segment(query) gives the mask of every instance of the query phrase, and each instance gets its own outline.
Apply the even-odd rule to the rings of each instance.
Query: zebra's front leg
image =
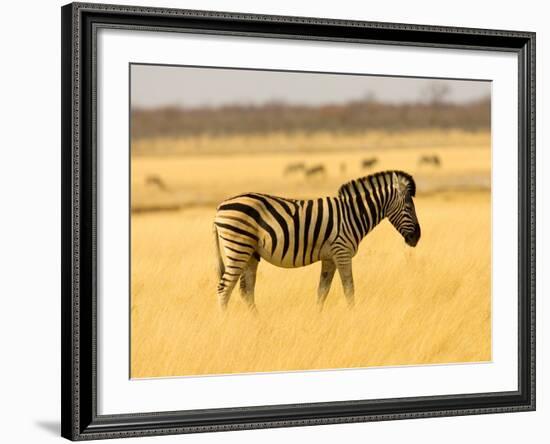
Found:
[[[254,256],[249,261],[247,266],[243,272],[240,279],[240,285],[241,295],[243,299],[247,304],[248,308],[254,313],[258,313],[255,304],[255,298],[254,293],[258,263],[259,263],[258,257]]]
[[[351,259],[341,262],[337,263],[337,267],[340,275],[347,304],[350,309],[354,307],[355,303],[354,296],[354,286],[352,270]]]
[[[322,260],[322,266],[319,286],[318,289],[317,303],[318,305],[319,311],[322,311],[324,303],[328,295],[335,272],[336,266],[332,260]]]

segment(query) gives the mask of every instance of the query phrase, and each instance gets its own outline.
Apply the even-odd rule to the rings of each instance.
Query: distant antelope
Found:
[[[320,176],[325,176],[326,174],[326,169],[324,165],[323,164],[319,164],[308,168],[305,171],[305,175],[308,179],[309,178]]]
[[[430,164],[436,167],[440,167],[441,165],[441,161],[439,156],[437,155],[424,155],[420,157],[418,162],[420,165],[425,164],[427,165]]]
[[[233,289],[240,278],[242,296],[251,310],[255,311],[254,289],[258,264],[261,258],[274,265],[285,268],[296,268],[322,261],[321,276],[317,296],[318,307],[322,308],[328,294],[335,271],[339,272],[348,306],[352,307],[354,303],[354,287],[351,264],[361,241],[377,224],[387,217],[409,246],[416,246],[422,234],[416,214],[413,199],[417,190],[412,176],[401,171],[386,171],[353,180],[340,186],[337,197],[327,197],[308,200],[298,200],[257,193],[242,194],[223,201],[218,207],[214,221],[215,250],[218,266],[218,279],[217,294],[221,308],[225,310]]]
[[[165,182],[157,175],[151,175],[147,176],[145,181],[146,185],[154,186],[163,191],[166,191],[167,189]]]
[[[376,157],[372,157],[372,158],[363,159],[361,165],[363,169],[370,168],[374,166],[374,165],[378,163],[378,159]]]
[[[286,166],[284,171],[284,175],[287,175],[301,171],[304,171],[306,167],[304,162],[293,162],[295,163],[290,163]]]
[[[340,174],[344,175],[346,172],[347,166],[345,162],[341,162],[340,165]]]

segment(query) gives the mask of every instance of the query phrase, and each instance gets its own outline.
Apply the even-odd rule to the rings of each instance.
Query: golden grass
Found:
[[[346,181],[377,171],[391,169],[400,169],[414,175],[420,193],[442,189],[471,189],[488,188],[490,184],[491,153],[488,144],[474,147],[388,149],[370,150],[366,152],[341,150],[333,152],[240,154],[228,155],[140,156],[132,158],[132,207],[136,210],[160,206],[186,206],[200,204],[215,205],[225,198],[247,191],[258,191],[283,195],[288,197],[305,198],[323,195],[334,195],[339,186]],[[284,175],[285,167],[292,162],[304,162],[308,165],[323,164],[327,170],[327,175],[322,178],[306,179],[302,173]],[[440,168],[419,164],[420,156],[436,154],[440,157],[442,164]],[[153,175],[160,177],[167,186],[168,192],[146,184],[146,178]],[[376,157],[379,161],[371,170],[360,167],[363,159]]]
[[[318,313],[315,303],[320,264],[298,269],[280,269],[262,261],[259,268],[256,296],[259,315],[250,315],[236,288],[226,314],[220,314],[215,293],[216,282],[211,225],[215,209],[199,208],[170,213],[161,212],[132,216],[131,376],[135,378],[152,377],[382,366],[487,361],[491,359],[491,230],[490,194],[486,192],[448,192],[416,198],[416,206],[423,236],[415,250],[408,246],[386,220],[364,240],[353,263],[356,288],[356,308],[347,310],[338,276],[334,280],[324,312]],[[168,164],[165,169],[183,182],[203,179],[202,174],[213,178],[216,172],[206,170],[186,170],[177,176],[178,165]],[[133,164],[136,171],[146,166]],[[462,163],[471,162],[466,155]]]
[[[132,156],[132,209],[185,208],[174,212],[132,213],[131,374],[133,378],[194,375],[486,361],[491,359],[491,273],[490,134],[435,131],[402,133],[369,132],[363,135],[301,134],[136,141],[132,152],[167,151],[186,155],[156,156]],[[251,315],[235,289],[227,313],[222,316],[217,305],[212,226],[216,204],[227,197],[250,190],[298,198],[335,195],[339,185],[351,179],[384,169],[401,169],[413,175],[417,183],[416,207],[423,235],[416,249],[409,248],[386,220],[365,238],[353,263],[356,288],[356,308],[347,310],[338,275],[335,279],[323,313],[317,313],[316,292],[321,264],[298,269],[280,269],[262,261],[259,267],[256,294],[259,316]],[[283,175],[288,163],[305,161],[308,165],[323,164],[328,169],[325,177],[307,180],[302,174]],[[440,168],[418,164],[420,156],[437,154],[443,163]],[[371,170],[361,169],[361,159],[377,156],[379,163]],[[145,184],[148,176],[158,176],[167,185],[165,189]]]

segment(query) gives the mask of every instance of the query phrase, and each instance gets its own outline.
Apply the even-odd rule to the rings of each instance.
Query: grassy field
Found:
[[[258,191],[298,198],[315,197],[321,195],[333,195],[341,184],[349,180],[378,171],[392,169],[400,169],[414,175],[420,193],[448,190],[489,190],[491,157],[488,143],[482,144],[483,140],[478,140],[479,145],[446,147],[438,145],[419,148],[380,148],[364,150],[346,149],[331,151],[245,154],[241,153],[200,155],[194,154],[166,156],[134,156],[132,160],[132,210],[139,211],[185,208],[196,206],[216,206],[221,200],[244,191]],[[285,174],[287,165],[301,161],[308,166],[323,165],[327,171],[325,175],[307,178],[301,173]],[[442,163],[440,167],[420,163],[421,156],[437,155]],[[377,158],[377,162],[372,168],[362,168],[362,160]],[[152,176],[161,179],[165,189],[147,183]]]
[[[178,211],[132,212],[131,374],[133,378],[234,373],[486,361],[491,359],[491,245],[490,150],[485,146],[369,150],[368,154],[356,151],[222,156],[135,157],[132,161],[132,205],[134,210],[174,204]],[[347,310],[338,276],[334,280],[324,312],[317,313],[316,292],[321,264],[298,269],[279,269],[265,262],[260,262],[256,292],[258,316],[249,313],[237,290],[233,294],[227,313],[222,315],[217,305],[212,226],[216,202],[232,194],[250,190],[276,193],[290,197],[334,195],[340,183],[368,172],[360,168],[360,159],[376,156],[380,161],[373,170],[396,168],[411,172],[417,180],[419,192],[415,202],[423,236],[416,248],[409,248],[387,220],[382,222],[363,242],[353,263],[356,291],[356,308]],[[327,165],[327,176],[315,179],[282,175],[286,164],[299,160]],[[440,168],[418,164],[419,155],[437,153],[443,162]],[[149,175],[161,176],[166,185],[164,190],[144,183]],[[339,166],[346,163],[345,173]]]

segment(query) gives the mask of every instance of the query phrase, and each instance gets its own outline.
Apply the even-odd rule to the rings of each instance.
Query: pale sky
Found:
[[[491,83],[487,81],[430,79],[357,75],[303,73],[233,69],[182,67],[134,64],[131,68],[131,99],[133,107],[149,108],[165,106],[177,106],[193,108],[204,106],[216,106],[232,104],[251,104],[258,105],[273,101],[304,105],[319,105],[333,103],[342,103],[372,95],[380,101],[392,103],[416,102],[425,100],[427,87],[434,82],[447,84],[450,88],[445,100],[457,103],[465,102],[491,96]]]

